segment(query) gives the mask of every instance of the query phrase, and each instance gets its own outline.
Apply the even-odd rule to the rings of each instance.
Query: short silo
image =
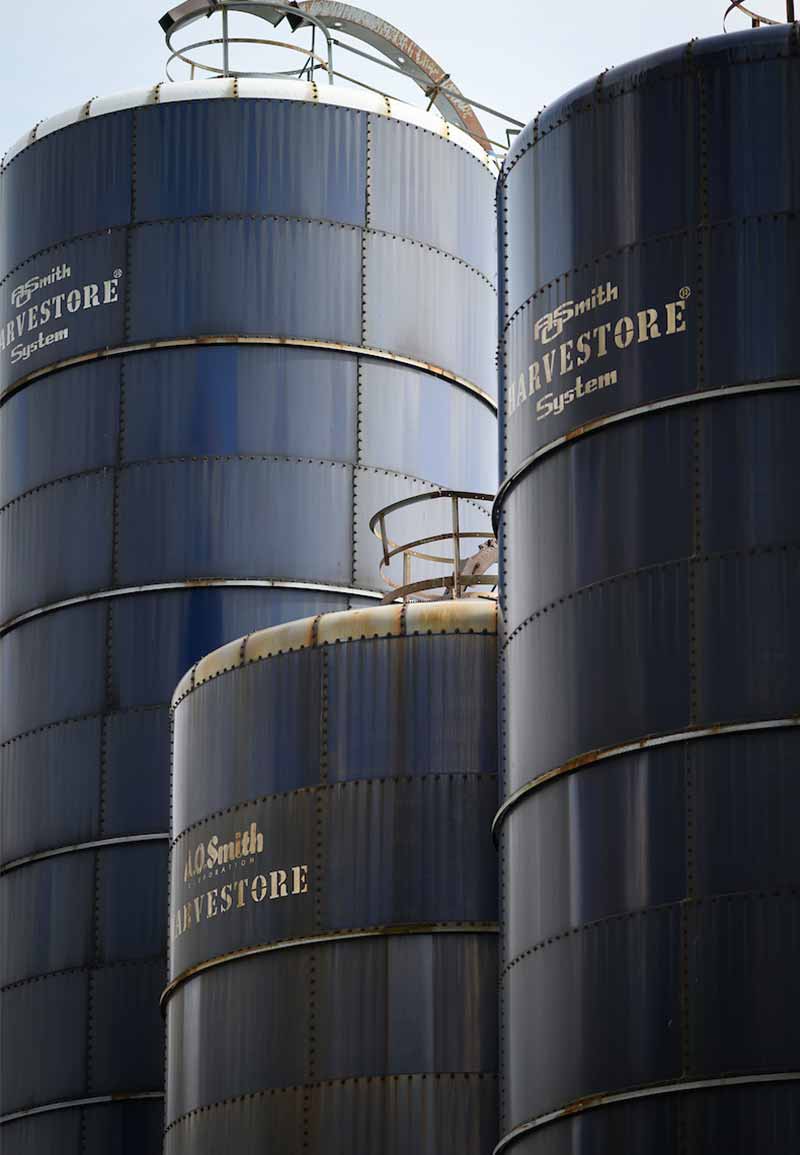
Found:
[[[496,603],[479,600],[399,605],[315,617],[252,634],[202,659],[175,692],[170,910],[170,983],[164,995],[168,1038],[166,1155],[209,1155],[225,1148],[252,1155],[265,1150],[394,1155],[484,1155],[496,1141],[497,977],[497,861],[490,828],[496,801]]]
[[[308,614],[367,605],[376,588],[379,548],[368,527],[376,507],[437,487],[494,488],[495,180],[487,155],[472,139],[437,116],[372,93],[303,81],[231,79],[172,84],[95,100],[40,125],[6,156],[0,175],[0,818],[0,1143],[9,1155],[160,1151],[163,1089],[162,1025],[157,1002],[164,985],[170,695],[181,673],[204,653],[245,632]]]
[[[800,1020],[794,1010],[800,997],[800,842],[797,837],[800,686],[800,467],[796,432],[800,418],[800,263],[800,38],[795,24],[691,43],[604,73],[542,112],[514,145],[500,180],[504,480],[497,505],[503,569],[501,687],[504,800],[495,824],[502,855],[501,1047],[503,1079],[501,1151],[516,1155],[708,1155],[788,1155],[800,1146]]]

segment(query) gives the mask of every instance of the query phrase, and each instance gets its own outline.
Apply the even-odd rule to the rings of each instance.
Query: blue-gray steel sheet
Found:
[[[266,1143],[281,1135],[288,1151],[300,1150],[305,1142],[310,1150],[324,1150],[332,1155],[352,1155],[353,1151],[380,1152],[384,1155],[439,1155],[450,1148],[462,1155],[484,1155],[494,1144],[497,1088],[494,1076],[467,1073],[442,1075],[406,1074],[377,1079],[368,1077],[330,1081],[313,1088],[286,1088],[236,1099],[189,1114],[167,1128],[164,1146],[165,1155],[216,1155],[222,1145],[231,1144],[240,1155],[262,1155]]]
[[[366,191],[366,114],[292,101],[236,100],[174,102],[138,110],[136,222],[218,214],[277,215],[363,226]],[[197,164],[211,146],[214,151],[214,164]]]
[[[164,980],[164,960],[105,964],[99,963],[92,968],[52,974],[2,990],[0,1046],[4,1075],[0,1103],[4,1115],[40,1106],[109,1094],[123,1086],[127,1093],[148,1092],[158,1087],[164,1071],[158,999]],[[125,1005],[126,1013],[120,1015],[120,1006]]]
[[[198,976],[172,996],[168,1013],[168,1126],[189,1113],[225,1101],[229,1109],[246,1096],[289,1092],[305,1084],[314,1099],[333,1081],[374,1082],[426,1075],[437,1085],[469,1075],[489,1074],[495,1070],[497,1045],[493,1016],[478,1012],[496,975],[496,948],[490,937],[465,934],[392,936],[369,942],[341,942],[280,952],[268,958],[255,957]],[[361,1091],[341,1114],[357,1117]],[[264,1039],[282,1039],[281,1047],[264,1046]],[[291,1143],[291,1133],[275,1136],[280,1142]],[[450,1136],[444,1149],[454,1150]]]
[[[741,1087],[667,1095],[653,1100],[629,1102],[568,1117],[520,1137],[513,1148],[520,1155],[605,1155],[609,1152],[646,1152],[650,1155],[673,1155],[684,1144],[686,1149],[699,1152],[757,1151],[762,1155],[777,1155],[796,1150],[800,1137],[800,1108],[796,1084],[789,1083],[762,1087]]]
[[[501,370],[505,387],[501,440],[506,487],[498,510],[505,634],[501,662],[505,799],[522,790],[498,816],[504,922],[501,974],[504,1150],[533,1155],[598,1155],[605,1151],[790,1155],[798,1145],[797,1066],[800,1036],[787,1010],[800,996],[795,962],[800,944],[800,857],[791,824],[798,807],[800,625],[795,594],[800,573],[799,479],[795,431],[800,410],[795,218],[800,190],[792,100],[800,82],[800,40],[794,25],[687,45],[603,74],[544,112],[515,142],[501,181]]]
[[[360,459],[364,465],[393,470],[422,478],[434,478],[448,489],[494,493],[497,486],[497,422],[493,412],[486,404],[476,403],[474,396],[449,382],[397,364],[363,358],[361,364],[360,423],[361,438]],[[425,426],[437,432],[435,438],[424,435]]]
[[[0,278],[4,279],[23,262],[51,247],[61,246],[69,239],[123,226],[130,222],[131,202],[131,156],[134,113],[123,113],[85,121],[74,126],[67,132],[53,133],[18,155],[3,173],[0,189]],[[53,266],[70,262],[59,247],[57,259],[26,266],[18,279],[24,283],[41,267],[47,275]]]
[[[140,1101],[128,1103],[121,1101],[112,1104],[101,1104],[27,1117],[6,1125],[3,1135],[4,1155],[40,1155],[44,1152],[67,1151],[80,1151],[82,1142],[89,1151],[114,1152],[120,1155],[138,1155],[143,1151],[159,1151],[162,1140],[162,1104],[157,1101]]]
[[[368,232],[365,242],[365,345],[407,355],[443,368],[476,385],[493,398],[497,392],[493,355],[496,332],[496,296],[493,283],[460,261],[414,240]],[[385,286],[393,281],[406,288],[391,296],[385,292]]]
[[[371,228],[399,236],[412,237],[460,259],[494,282],[497,270],[496,254],[495,203],[496,183],[491,173],[477,160],[456,145],[442,148],[441,143],[429,133],[413,126],[397,124],[386,118],[373,116],[370,120],[370,171],[371,191],[368,224]],[[450,211],[442,211],[444,202]]]

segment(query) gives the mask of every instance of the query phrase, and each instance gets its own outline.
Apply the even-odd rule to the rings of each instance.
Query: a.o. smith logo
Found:
[[[576,317],[581,316],[618,299],[619,292],[617,286],[609,282],[604,286],[596,286],[588,297],[578,301],[570,300],[561,304],[554,310],[538,319],[534,327],[535,340],[546,344],[560,336],[567,322]]]
[[[174,915],[173,938],[182,935],[195,925],[250,905],[274,901],[308,893],[308,866],[304,864],[283,868],[259,869],[257,861],[264,853],[264,837],[254,820],[247,828],[228,838],[221,838],[217,835],[188,849],[183,860],[183,881],[187,889],[195,889],[200,883],[220,875],[232,874],[231,880],[205,890],[181,904]]]
[[[71,267],[65,264],[53,268],[49,273],[43,276],[34,276],[13,289],[11,295],[12,306],[19,309],[24,307],[41,289],[61,281],[70,279],[72,275]]]
[[[123,275],[122,269],[116,268],[108,279],[97,282],[89,282],[70,288],[67,283],[60,289],[60,284],[71,280],[73,276],[72,268],[65,264],[53,268],[45,275],[32,277],[12,289],[9,300],[16,314],[0,327],[0,354],[8,354],[12,366],[25,362],[34,354],[50,346],[67,340],[71,334],[68,322],[73,316],[118,303],[120,282]],[[50,290],[45,296],[42,290]]]
[[[687,286],[681,287],[674,298],[658,306],[621,313],[618,307],[608,320],[602,316],[570,325],[620,299],[618,287],[610,282],[594,288],[589,296],[581,300],[568,300],[533,323],[534,359],[525,367],[511,367],[506,385],[506,411],[509,418],[524,409],[533,412],[537,422],[561,414],[565,408],[596,392],[618,385],[620,378],[618,368],[608,366],[611,358],[644,344],[677,337],[687,332],[687,311],[690,305],[691,289]],[[565,331],[569,324],[572,332],[568,335]]]

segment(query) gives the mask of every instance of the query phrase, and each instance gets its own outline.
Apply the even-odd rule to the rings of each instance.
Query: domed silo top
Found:
[[[384,606],[315,616],[266,629],[228,643],[205,657],[187,672],[177,686],[172,701],[172,712],[194,691],[207,682],[254,662],[297,651],[355,641],[383,638],[467,634],[497,634],[497,602],[487,600],[457,600]]]

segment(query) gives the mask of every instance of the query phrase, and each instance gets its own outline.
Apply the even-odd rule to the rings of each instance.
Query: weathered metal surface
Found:
[[[800,1115],[795,1104],[800,1033],[782,1009],[797,1000],[800,855],[789,827],[798,807],[800,621],[794,592],[800,573],[800,482],[794,430],[800,417],[800,341],[792,317],[800,287],[791,258],[800,192],[797,121],[790,110],[800,89],[800,40],[797,27],[780,27],[693,43],[603,74],[542,113],[513,147],[500,181],[504,484],[497,502],[504,630],[500,678],[504,784],[495,827],[502,854],[502,1150],[535,1155],[571,1155],[612,1150],[694,1155],[713,1150],[789,1155],[800,1143]]]
[[[228,639],[294,618],[371,603],[378,580],[373,554],[364,547],[377,494],[397,497],[454,484],[482,490],[493,486],[493,414],[481,393],[491,376],[488,329],[478,341],[409,343],[400,323],[428,333],[428,318],[391,316],[390,301],[414,295],[400,268],[366,259],[367,239],[386,249],[415,248],[431,264],[447,264],[449,289],[469,302],[492,290],[461,230],[434,226],[429,189],[477,182],[469,213],[483,202],[491,235],[494,184],[484,167],[441,138],[434,171],[409,183],[407,207],[395,196],[391,210],[408,222],[408,238],[371,231],[366,208],[380,196],[371,179],[391,147],[390,134],[370,146],[372,113],[287,95],[273,100],[243,84],[237,92],[153,89],[145,102],[119,97],[47,124],[0,174],[0,378],[0,871],[0,925],[0,1145],[5,1155],[53,1150],[54,1117],[64,1118],[57,1146],[62,1155],[156,1155],[163,1079],[163,1028],[157,1003],[164,987],[167,873],[159,837],[168,827],[169,701],[181,673]],[[438,456],[415,446],[431,388],[431,429],[440,424],[447,391],[457,396]],[[393,425],[386,458],[381,457],[379,431],[384,419]],[[392,119],[399,134],[426,135],[423,129]],[[379,326],[386,349],[372,349],[370,326]],[[448,362],[435,378],[427,369],[441,352]],[[432,236],[457,248],[450,254],[433,247]],[[484,382],[458,384],[459,368]]]
[[[242,639],[203,659],[179,688],[174,703],[172,883],[170,889],[170,984],[164,996],[168,1028],[167,1150],[172,1155],[207,1152],[222,1130],[236,1147],[255,1151],[268,1142],[281,1149],[342,1150],[401,1152],[409,1141],[425,1155],[478,1155],[496,1142],[496,861],[488,827],[496,793],[496,606],[479,602],[387,607],[323,616]]]

